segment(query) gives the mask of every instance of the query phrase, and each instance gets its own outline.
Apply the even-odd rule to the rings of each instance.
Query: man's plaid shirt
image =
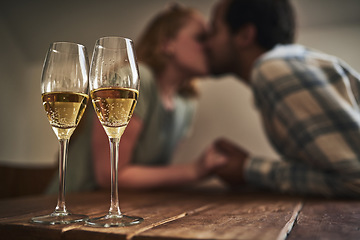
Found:
[[[245,168],[245,177],[248,182],[267,188],[284,192],[300,194],[314,194],[328,196],[360,196],[360,75],[339,59],[335,57],[306,48],[300,45],[279,45],[261,57],[256,63],[253,70],[251,84],[257,106],[260,112],[266,133],[273,146],[281,156],[281,159],[274,160],[253,156],[248,159]]]

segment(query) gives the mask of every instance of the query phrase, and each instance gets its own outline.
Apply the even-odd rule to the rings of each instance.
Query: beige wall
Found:
[[[39,84],[42,65],[42,60],[32,61],[22,53],[23,49],[20,40],[14,35],[8,22],[0,18],[0,37],[1,41],[0,72],[1,89],[0,100],[1,107],[0,128],[0,163],[4,164],[37,165],[45,165],[54,164],[57,147],[57,140],[48,123],[41,105]],[[221,136],[226,136],[247,148],[254,154],[273,157],[277,156],[267,141],[262,130],[261,123],[254,107],[251,91],[238,80],[230,75],[219,80],[208,78],[201,81],[201,97],[192,135],[185,141],[176,154],[175,162],[189,161],[200,154],[203,149],[214,139]],[[337,55],[352,65],[356,70],[360,71],[360,24],[348,24],[341,21],[329,24],[317,20],[320,16],[312,16],[320,11],[307,11],[301,14],[302,19],[314,19],[322,24],[315,25],[305,21],[300,25],[298,42]],[[137,22],[132,22],[136,28],[131,28],[127,25],[118,24],[113,28],[123,30],[124,35],[135,39],[144,24],[166,1],[153,1],[154,5],[148,5],[139,10]],[[209,14],[211,5],[217,1],[185,1],[185,3],[191,3],[202,10],[204,14]],[[79,42],[85,42],[90,54],[97,35],[93,31],[93,35],[79,37]],[[294,2],[304,11],[311,8],[312,1],[298,0]],[[45,56],[48,45],[43,43],[40,47],[41,55]],[[325,5],[330,0],[317,0]],[[76,30],[71,30],[72,34],[76,34]],[[337,1],[330,1],[333,5]],[[79,34],[86,34],[83,30]],[[89,13],[92,9],[86,9]],[[336,6],[334,10],[336,14]]]

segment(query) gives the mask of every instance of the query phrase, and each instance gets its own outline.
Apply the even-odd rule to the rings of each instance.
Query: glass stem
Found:
[[[111,205],[109,211],[109,215],[112,216],[120,216],[122,215],[119,207],[118,188],[118,168],[119,150],[119,146],[120,138],[109,138],[110,146],[110,151],[111,171]]]
[[[68,149],[69,139],[60,139],[59,142],[60,146],[59,157],[59,185],[58,198],[57,205],[55,209],[55,213],[67,215],[65,214],[68,214],[65,204],[65,185],[66,169],[67,155]]]

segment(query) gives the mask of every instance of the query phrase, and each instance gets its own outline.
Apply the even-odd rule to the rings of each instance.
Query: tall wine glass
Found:
[[[68,211],[65,205],[65,182],[67,155],[69,139],[77,126],[85,110],[88,99],[88,72],[89,66],[86,48],[79,44],[67,42],[56,42],[51,44],[44,63],[41,82],[42,101],[49,121],[59,141],[60,146],[59,155],[59,188],[57,205],[53,213],[46,215],[32,218],[30,222],[54,225],[55,224],[67,224],[86,220],[89,217],[85,215],[72,214]]]
[[[109,212],[104,216],[87,220],[86,223],[93,226],[110,227],[127,226],[137,224],[143,221],[141,217],[127,216],[122,214],[119,207],[118,190],[118,168],[119,146],[120,139],[133,113],[139,94],[139,74],[133,48],[133,44],[130,39],[118,37],[105,37],[97,40],[93,55],[90,72],[90,94],[95,111],[109,139],[110,147],[111,177],[111,202]]]

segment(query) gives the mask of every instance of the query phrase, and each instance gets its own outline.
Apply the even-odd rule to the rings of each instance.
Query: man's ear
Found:
[[[252,45],[254,42],[255,44],[256,38],[257,30],[254,24],[247,24],[245,25],[239,29],[235,36],[236,45],[240,47],[246,47]]]

